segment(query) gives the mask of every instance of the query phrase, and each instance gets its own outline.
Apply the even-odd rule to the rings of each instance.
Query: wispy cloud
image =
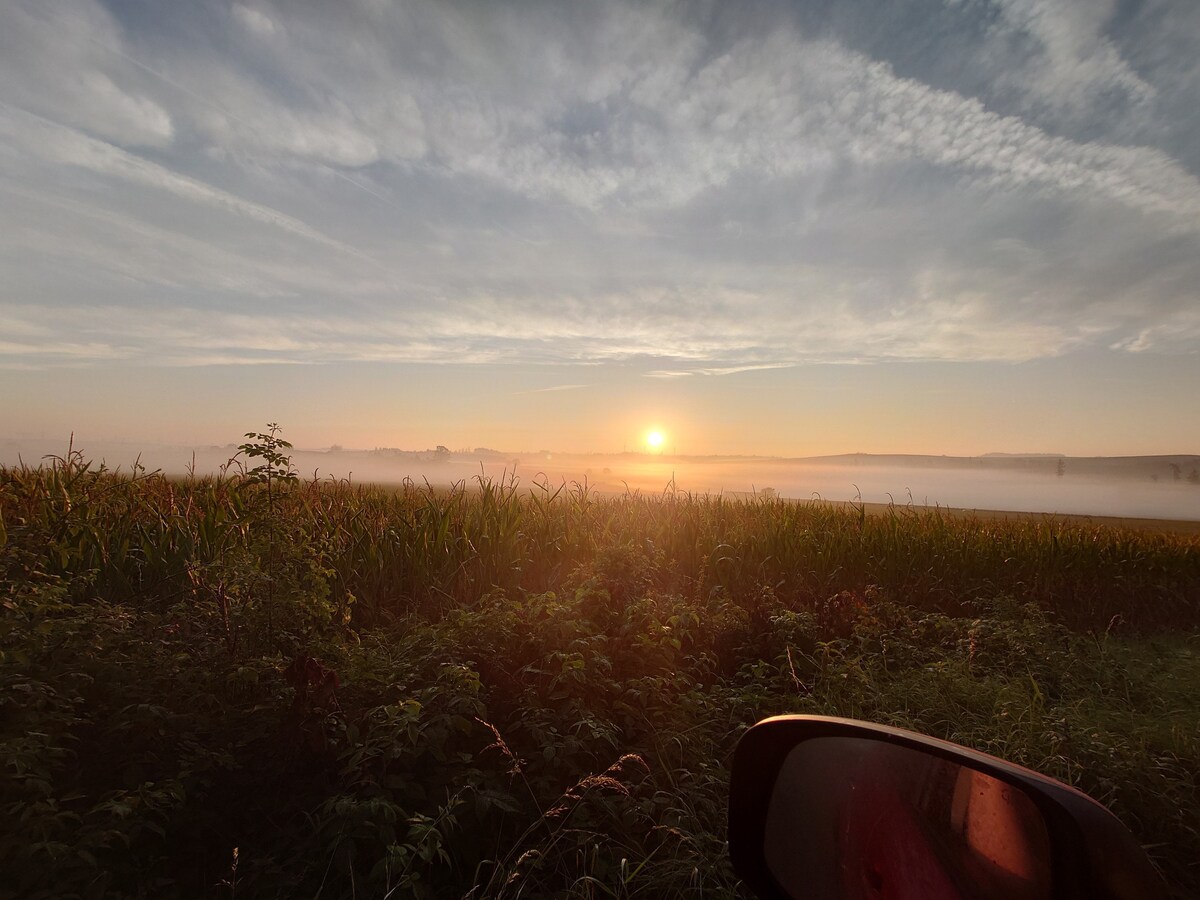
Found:
[[[1007,73],[1007,79],[1025,90],[1032,106],[1044,105],[1050,113],[1077,119],[1096,114],[1096,105],[1111,101],[1114,95],[1140,105],[1152,102],[1157,93],[1156,88],[1138,75],[1105,31],[1117,8],[1114,0],[998,0],[999,20],[990,27],[997,40],[1031,39],[1035,49],[1026,56],[1023,64]]]
[[[708,367],[702,367],[684,370],[653,370],[642,373],[647,377],[667,379],[689,377],[694,375],[709,376],[726,376],[751,371],[766,370],[796,367],[796,362],[782,363],[747,364],[743,365]]]
[[[765,364],[757,364],[733,366],[703,368],[698,370],[699,374],[721,376],[735,374],[750,371],[764,370],[794,367],[795,363],[769,363]]]
[[[85,169],[97,175],[167,192],[186,202],[202,204],[278,228],[295,236],[359,256],[356,250],[331,239],[294,217],[211,186],[197,179],[178,174],[170,169],[59,124],[0,102],[0,129],[0,134],[12,147],[38,154],[43,160],[63,166]]]
[[[588,387],[588,384],[563,384],[553,386],[516,392],[517,395],[543,393],[575,390]]]
[[[618,4],[548,10],[524,4],[303,7],[249,2],[175,6],[152,29],[125,6],[70,0],[50,5],[15,2],[0,10],[0,310],[7,325],[0,362],[20,368],[127,360],[158,364],[373,361],[595,363],[650,359],[649,378],[720,376],[814,361],[1038,359],[1092,347],[1117,352],[1196,352],[1195,284],[1200,282],[1200,162],[1187,156],[1200,131],[1181,97],[1200,91],[1200,68],[1176,52],[1165,61],[1146,48],[1200,35],[1200,18],[1167,2],[1157,17],[1086,0],[949,3],[935,12],[951,58],[959,37],[987,76],[937,68],[866,23],[913,10],[861,2],[819,28],[786,6],[740,22],[702,6]]]

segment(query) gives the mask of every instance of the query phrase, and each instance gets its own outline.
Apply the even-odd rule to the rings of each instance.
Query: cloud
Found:
[[[1200,208],[1200,186],[1185,170],[1151,148],[1117,147],[1068,139],[987,110],[978,100],[895,75],[889,65],[787,27],[741,38],[717,50],[700,25],[663,8],[615,5],[602,12],[547,24],[532,8],[461,12],[423,3],[373,16],[331,18],[309,8],[279,28],[265,7],[237,3],[229,14],[239,29],[273,37],[269,53],[256,49],[254,62],[214,47],[201,59],[195,50],[162,62],[176,84],[195,84],[207,102],[184,109],[192,127],[221,149],[268,161],[296,159],[355,169],[383,161],[418,163],[454,176],[480,176],[535,197],[558,197],[588,208],[608,202],[658,205],[680,203],[742,171],[778,177],[817,171],[846,159],[866,166],[916,159],[980,174],[1000,186],[1035,186],[1099,196],[1144,209],[1173,210],[1194,218]],[[1003,27],[1030,33],[1044,49],[1045,65],[1029,63],[1020,77],[1044,83],[1047,103],[1119,89],[1152,98],[1154,91],[1134,74],[1102,32],[1112,4],[1009,0],[1001,5]],[[446,60],[434,72],[421,62],[431,48]]]
[[[723,376],[753,371],[795,367],[796,363],[790,362],[786,363],[772,363],[700,368],[689,370],[653,370],[643,373],[647,377],[670,379],[686,377],[694,375]]]
[[[296,218],[214,187],[102,141],[0,102],[0,133],[12,146],[48,162],[85,169],[103,177],[117,179],[139,186],[167,192],[186,202],[200,204],[278,228],[295,236],[357,256],[361,255],[356,249],[335,241]]]
[[[231,12],[233,17],[239,24],[250,32],[261,37],[269,37],[277,32],[275,21],[261,10],[252,8],[241,3],[235,3],[232,7]]]
[[[32,111],[81,128],[124,145],[161,148],[170,145],[175,135],[174,121],[164,106],[140,86],[138,77],[105,51],[105,46],[118,47],[123,43],[119,27],[112,15],[98,3],[40,4],[18,2],[6,5],[0,29],[0,97]]]
[[[564,384],[524,391],[514,392],[519,395],[576,390],[591,386],[587,384]]]
[[[1011,41],[1015,34],[1030,37],[1037,48],[1025,65],[1009,76],[1029,94],[1033,103],[1045,105],[1051,114],[1081,117],[1092,111],[1097,104],[1112,102],[1114,95],[1135,104],[1144,104],[1153,100],[1157,92],[1154,86],[1143,79],[1122,56],[1118,47],[1105,33],[1116,12],[1116,0],[1001,0],[997,4],[1002,18],[992,26],[999,40]]]
[[[605,363],[636,359],[655,378],[718,376],[801,363],[912,359],[1024,361],[1094,348],[1147,353],[1194,352],[1200,339],[1190,315],[1200,277],[1200,183],[1186,153],[1194,143],[1174,81],[1197,73],[1179,50],[1163,61],[1147,54],[1163,28],[1200,35],[1200,21],[1169,5],[1127,17],[1109,3],[1020,1],[947,4],[937,24],[978,51],[981,71],[1006,73],[990,94],[971,73],[923,72],[896,39],[865,43],[840,24],[820,29],[781,5],[740,19],[701,5],[611,4],[551,9],[533,4],[283,5],[180,5],[150,26],[129,7],[66,0],[48,7],[19,3],[0,8],[0,308],[8,325],[0,363],[26,367],[128,359],[157,364],[368,361]],[[849,4],[866,24],[879,6]]]
[[[794,367],[794,363],[767,363],[769,364],[746,365],[706,368],[698,370],[701,374],[720,376],[742,373],[741,372]]]
[[[1171,316],[1168,320],[1144,329],[1111,345],[1110,349],[1135,353],[1159,350],[1187,351],[1195,354],[1200,352],[1200,310],[1194,309],[1181,311]]]

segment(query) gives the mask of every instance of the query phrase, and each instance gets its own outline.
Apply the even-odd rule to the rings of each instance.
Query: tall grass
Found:
[[[114,474],[70,452],[42,467],[0,469],[0,878],[0,897],[103,896],[678,896],[736,896],[738,888],[723,854],[727,762],[739,734],[758,717],[785,711],[834,713],[900,724],[996,753],[1076,784],[1111,806],[1147,845],[1181,897],[1200,890],[1200,665],[1200,541],[1196,538],[1044,518],[998,522],[903,506],[872,516],[864,509],[666,493],[602,497],[579,485],[556,487],[485,477],[441,489],[411,482],[387,488],[333,480],[264,485],[247,476],[172,479],[139,470]]]
[[[333,571],[330,586],[340,604],[351,605],[354,625],[410,612],[474,602],[491,589],[518,592],[554,591],[571,571],[594,560],[599,550],[616,547],[642,550],[658,561],[655,585],[663,590],[744,593],[768,584],[782,597],[805,603],[873,585],[922,609],[956,611],[974,597],[1007,592],[1038,603],[1075,627],[1107,629],[1116,616],[1124,628],[1194,627],[1200,623],[1200,537],[1130,530],[1047,517],[1012,520],[950,517],[938,509],[892,506],[882,515],[817,502],[749,501],[674,493],[601,497],[583,487],[525,486],[516,478],[480,478],[446,488],[414,483],[383,487],[332,480],[301,482],[278,494],[274,528]],[[230,478],[170,479],[157,474],[104,472],[74,454],[46,468],[7,469],[0,476],[3,518],[44,549],[50,572],[93,573],[87,589],[93,595],[116,601],[134,595],[168,601],[190,590],[189,573],[251,549],[265,518],[262,486]]]

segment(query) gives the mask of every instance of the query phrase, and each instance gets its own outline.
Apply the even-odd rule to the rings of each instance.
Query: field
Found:
[[[667,494],[615,496],[484,478],[445,490],[409,483],[394,489],[292,478],[282,448],[259,440],[261,468],[218,478],[171,479],[141,471],[114,475],[72,453],[40,469],[0,469],[0,897],[741,897],[724,852],[727,766],[738,735],[761,716],[814,711],[898,724],[994,753],[1078,786],[1114,810],[1139,838],[1180,897],[1200,894],[1200,535],[1037,517],[981,518],[910,506],[883,509]]]

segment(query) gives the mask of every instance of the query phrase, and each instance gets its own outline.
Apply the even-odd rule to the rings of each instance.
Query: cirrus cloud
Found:
[[[7,366],[76,365],[128,358],[160,365],[364,360],[589,363],[650,359],[651,376],[724,375],[813,361],[1038,359],[1092,347],[1119,352],[1197,352],[1194,285],[1200,282],[1200,178],[1180,148],[1197,129],[1176,114],[1181,79],[1200,89],[1198,70],[1184,61],[1135,66],[1151,43],[1200,39],[1200,22],[1162,2],[1132,21],[1112,3],[948,2],[929,15],[945,41],[979,42],[981,66],[1006,75],[986,91],[969,74],[923,78],[898,42],[861,40],[865,25],[844,11],[820,28],[786,4],[761,3],[741,18],[709,5],[351,4],[204,3],[162,10],[154,21],[90,0],[51,6],[16,1],[0,10],[0,224],[0,306],[9,329],[0,356]]]

